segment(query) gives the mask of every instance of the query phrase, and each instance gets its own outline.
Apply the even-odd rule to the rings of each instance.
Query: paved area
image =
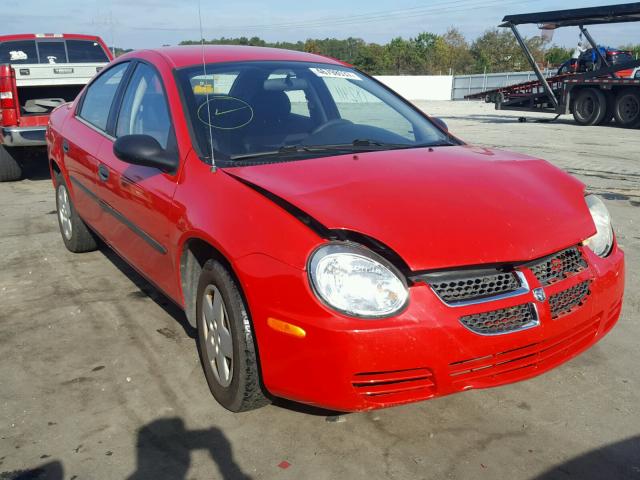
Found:
[[[627,253],[627,293],[622,317],[616,329],[594,348],[565,365],[541,377],[510,386],[462,394],[387,410],[327,419],[326,413],[284,403],[245,414],[231,414],[219,407],[210,396],[198,361],[193,335],[182,314],[109,250],[75,256],[65,250],[58,232],[52,186],[44,168],[30,167],[27,180],[0,185],[0,470],[0,478],[103,479],[485,479],[640,479],[640,294],[640,132],[604,127],[579,128],[567,121],[549,124],[517,121],[518,115],[497,112],[484,103],[420,103],[425,110],[446,120],[452,131],[471,143],[514,150],[544,157],[575,175],[608,200],[620,241]]]

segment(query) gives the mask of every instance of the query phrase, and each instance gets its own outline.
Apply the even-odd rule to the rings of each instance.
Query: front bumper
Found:
[[[0,135],[2,139],[2,144],[9,147],[45,146],[46,144],[45,136],[47,127],[45,126],[38,126],[34,127],[0,127]]]
[[[256,335],[264,384],[273,395],[338,411],[361,411],[423,400],[470,389],[491,387],[531,378],[564,363],[596,343],[613,327],[620,315],[624,286],[624,254],[617,246],[605,260],[596,256],[586,248],[582,249],[589,268],[577,274],[544,288],[547,299],[541,302],[534,299],[533,290],[541,285],[530,270],[523,270],[531,290],[522,295],[465,307],[451,307],[444,304],[426,284],[415,284],[410,289],[409,307],[397,317],[380,320],[359,320],[338,315],[320,304],[308,287],[306,273],[262,255],[252,255],[240,260],[237,265],[251,311]],[[469,330],[460,323],[460,316],[511,307],[527,302],[535,303],[540,323],[533,328],[494,336],[483,336]],[[578,308],[555,319],[551,317],[549,297],[588,280],[591,294]],[[304,328],[306,337],[298,338],[275,331],[267,326],[269,316]],[[266,271],[274,273],[265,278]]]

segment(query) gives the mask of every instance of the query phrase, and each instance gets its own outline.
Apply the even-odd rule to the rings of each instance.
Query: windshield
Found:
[[[340,66],[301,62],[268,62],[257,61],[206,65],[206,76],[202,65],[180,70],[179,77],[198,148],[202,157],[210,157],[212,147],[216,162],[228,166],[249,161],[253,163],[271,162],[277,159],[287,160],[360,151],[407,148],[458,143],[432,124],[428,119],[378,83],[355,70]]]

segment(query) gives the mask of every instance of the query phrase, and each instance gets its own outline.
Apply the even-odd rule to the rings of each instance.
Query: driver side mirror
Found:
[[[114,155],[122,161],[132,164],[156,168],[164,172],[170,173],[174,173],[177,169],[179,163],[177,157],[163,148],[156,139],[149,135],[135,134],[121,136],[117,138],[113,146]]]
[[[448,126],[441,118],[437,117],[430,117],[431,120],[438,126],[443,130],[446,132],[448,132]]]

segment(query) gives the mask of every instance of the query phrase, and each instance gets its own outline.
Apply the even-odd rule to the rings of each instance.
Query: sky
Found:
[[[384,43],[397,36],[408,38],[424,31],[442,34],[450,27],[456,27],[471,41],[485,31],[498,25],[503,15],[626,3],[621,0],[534,0],[400,0],[396,2],[377,0],[318,0],[314,2],[295,0],[271,0],[267,2],[200,0],[204,38],[258,36],[268,41],[290,41],[331,37],[341,38],[356,37],[369,42]],[[1,33],[88,33],[101,35],[108,44],[124,48],[148,48],[176,44],[183,40],[199,40],[198,0],[3,0]],[[614,46],[640,42],[640,30],[637,23],[594,26],[588,28],[599,43]],[[556,31],[552,42],[569,47],[575,46],[578,39],[578,28],[567,28]],[[533,26],[522,28],[522,33],[528,36],[538,35],[539,31]]]

